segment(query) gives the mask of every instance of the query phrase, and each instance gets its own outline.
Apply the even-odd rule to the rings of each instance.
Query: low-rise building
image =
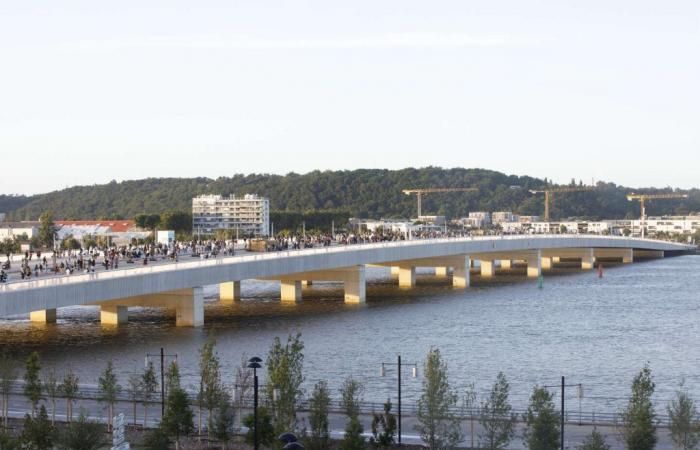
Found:
[[[40,224],[38,221],[26,221],[22,222],[5,222],[0,225],[0,240],[11,239],[22,237],[26,237],[28,239],[39,236],[38,235]]]
[[[491,218],[493,225],[499,224],[505,222],[517,222],[517,217],[510,211],[498,211],[492,213]]]
[[[233,195],[226,197],[219,195],[203,195],[192,199],[193,231],[197,233],[210,234],[217,230],[237,230],[243,233],[256,236],[268,236],[270,231],[269,208],[269,199],[253,194],[247,194],[242,197],[237,197]]]
[[[642,223],[646,230],[646,235],[651,236],[661,233],[672,235],[692,235],[700,230],[700,215],[695,214],[686,216],[673,216],[647,217],[644,221],[638,220],[634,220],[630,221],[630,228],[632,235],[638,236],[641,235]]]

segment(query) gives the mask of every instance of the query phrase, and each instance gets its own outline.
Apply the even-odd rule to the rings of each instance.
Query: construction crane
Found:
[[[550,205],[553,204],[554,198],[554,193],[567,193],[576,192],[591,191],[597,188],[594,186],[581,186],[575,187],[546,188],[541,190],[530,190],[530,193],[537,194],[544,193],[545,197],[544,198],[544,221],[549,223],[550,219]]]
[[[404,194],[409,195],[415,194],[417,197],[417,209],[418,217],[421,217],[422,213],[422,195],[430,193],[455,192],[473,192],[479,190],[476,188],[425,188],[423,189],[406,189],[402,191]]]
[[[630,201],[638,200],[640,203],[640,219],[641,237],[644,238],[645,234],[645,223],[644,223],[646,214],[645,205],[646,201],[662,199],[669,199],[688,198],[688,194],[676,194],[672,193],[666,194],[633,194],[627,194],[627,200]]]

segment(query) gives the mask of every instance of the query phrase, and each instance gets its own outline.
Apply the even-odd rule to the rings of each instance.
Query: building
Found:
[[[647,217],[644,221],[644,226],[646,229],[646,235],[653,236],[662,233],[670,235],[690,235],[694,234],[700,230],[700,215],[695,214],[687,216],[675,216]],[[641,235],[642,220],[633,220],[629,221],[632,235],[637,236]]]
[[[24,222],[5,222],[0,225],[0,240],[10,239],[22,237],[26,237],[28,239],[39,236],[38,235],[40,224],[38,221],[28,221]]]
[[[446,217],[442,215],[422,215],[413,221],[423,222],[423,224],[427,224],[439,226],[444,226],[446,223]]]
[[[505,222],[518,222],[517,217],[510,211],[500,211],[496,212],[493,212],[491,216],[492,222],[494,224],[499,224]]]
[[[0,213],[0,223],[4,222],[5,220],[6,214],[4,213]]]
[[[69,235],[80,241],[86,238],[109,238],[109,242],[118,245],[122,245],[130,243],[134,239],[144,239],[150,236],[152,232],[137,229],[134,220],[126,219],[124,220],[63,220],[55,221],[57,241],[61,241]]]
[[[253,194],[247,194],[242,197],[237,197],[233,195],[226,197],[219,195],[203,195],[192,199],[193,233],[210,234],[217,230],[238,230],[242,235],[263,236],[268,236],[270,228],[269,211],[269,199]]]

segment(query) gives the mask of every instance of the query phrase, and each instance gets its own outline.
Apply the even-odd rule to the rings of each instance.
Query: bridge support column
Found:
[[[541,274],[541,258],[540,251],[528,255],[526,259],[527,265],[527,277],[539,277]]]
[[[105,304],[100,306],[100,320],[102,325],[115,325],[126,324],[128,321],[128,307],[126,306]]]
[[[198,327],[203,325],[204,321],[204,296],[202,287],[196,287],[189,289],[185,289],[173,292],[171,295],[176,296],[176,326],[185,327]]]
[[[399,287],[415,287],[415,267],[411,266],[399,266]]]
[[[512,260],[508,259],[502,259],[504,260],[500,260],[500,267],[503,269],[511,269],[512,267]]]
[[[463,261],[460,261],[461,264],[455,264],[453,268],[453,286],[460,288],[465,288],[470,286],[470,270],[471,260],[469,256],[466,256]]]
[[[398,266],[391,266],[390,271],[391,269],[391,274],[392,278],[397,278],[399,277],[400,269]]]
[[[495,265],[493,260],[480,260],[480,272],[482,277],[493,277],[495,274]]]
[[[545,269],[548,270],[552,268],[553,266],[553,257],[546,257],[542,256],[540,260],[541,264],[541,269]]]
[[[593,252],[593,248],[584,250],[581,259],[581,269],[585,270],[589,270],[594,268],[595,262],[595,258]]]
[[[226,302],[237,301],[241,299],[241,286],[240,281],[232,281],[230,282],[220,283],[219,287],[220,299],[221,302]]]
[[[302,287],[306,287],[314,285],[312,280],[301,280],[301,283]]]
[[[626,264],[628,263],[632,263],[634,260],[633,250],[634,249],[631,248],[627,249],[623,249],[622,254],[622,262]]]
[[[365,266],[358,266],[350,270],[343,274],[344,292],[344,299],[345,303],[366,303],[366,277]]]
[[[448,267],[442,266],[444,267],[435,267],[435,275],[439,277],[446,277],[448,274]]]
[[[290,281],[284,280],[281,283],[281,301],[286,302],[296,302],[301,301],[302,297],[302,291],[301,284],[302,284],[300,280],[294,280]]]
[[[37,323],[56,323],[57,319],[57,311],[54,307],[54,309],[48,309],[36,311],[32,311],[30,314],[30,321]]]

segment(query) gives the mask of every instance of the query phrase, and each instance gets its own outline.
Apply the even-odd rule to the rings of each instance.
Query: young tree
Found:
[[[53,248],[54,244],[54,239],[56,231],[55,225],[53,221],[53,217],[52,213],[47,211],[43,213],[40,217],[40,226],[38,231],[38,235],[40,243],[46,248]]]
[[[670,421],[669,432],[677,450],[689,450],[696,449],[700,440],[700,423],[698,419],[695,403],[687,391],[682,382],[680,388],[676,393],[676,398],[667,405],[667,411]]]
[[[530,403],[524,417],[526,427],[523,433],[523,439],[526,447],[530,450],[554,450],[558,448],[560,444],[560,428],[559,424],[560,418],[553,401],[553,395],[545,388],[535,386],[530,398]]]
[[[142,398],[142,377],[136,374],[131,374],[128,379],[127,384],[126,390],[129,398],[132,403],[133,420],[133,424],[136,425],[137,423],[137,404]]]
[[[41,366],[39,360],[39,354],[36,352],[32,352],[26,362],[24,380],[24,395],[29,399],[32,406],[32,415],[34,418],[36,411],[36,406],[41,398],[42,388],[42,384],[40,378],[40,374]]]
[[[295,429],[297,424],[296,409],[303,392],[301,386],[304,380],[303,373],[304,346],[300,332],[294,336],[289,335],[286,344],[282,345],[280,338],[276,336],[267,358],[268,384],[267,389],[268,403],[273,408],[275,432],[278,434]],[[279,395],[274,395],[276,389]]]
[[[81,412],[76,421],[72,422],[59,433],[57,440],[57,445],[60,450],[98,450],[104,447],[107,443],[105,437],[105,429],[104,425],[89,419],[85,414]]]
[[[388,449],[394,445],[397,429],[397,424],[396,417],[391,413],[392,405],[390,400],[384,403],[384,409],[383,414],[374,414],[371,426],[372,434],[370,441],[371,446],[376,449]]]
[[[252,392],[253,382],[252,383],[253,370],[247,367],[249,358],[246,354],[242,354],[240,363],[237,368],[236,372],[235,381],[237,397],[233,399],[234,404],[238,406],[238,417],[241,418],[243,417],[242,411],[244,406],[244,403],[249,397],[250,392]]]
[[[473,382],[468,384],[465,392],[464,399],[464,412],[466,417],[468,415],[469,421],[471,448],[474,448],[475,442],[475,415],[477,412],[478,407],[477,404],[477,394],[475,386]]]
[[[25,415],[24,423],[20,438],[22,444],[22,448],[30,450],[49,450],[53,448],[53,444],[55,437],[55,429],[50,423],[45,406],[42,404],[36,417],[33,417],[28,414]]]
[[[118,395],[121,391],[121,387],[115,374],[112,360],[110,359],[98,380],[98,401],[107,405],[108,409],[108,416],[110,420],[108,422],[108,431],[111,431],[111,421],[114,416],[114,404],[116,403]]]
[[[66,404],[67,418],[68,422],[72,422],[73,414],[73,404],[74,404],[79,392],[79,379],[73,371],[69,369],[69,371],[65,374],[59,389],[61,393],[66,400]]]
[[[260,444],[266,447],[271,447],[275,441],[276,435],[272,421],[272,418],[266,407],[258,407],[258,437]],[[254,418],[253,414],[250,414],[245,417],[243,422],[248,431],[245,437],[246,444],[253,445],[254,441]]]
[[[459,419],[451,410],[457,403],[457,394],[449,386],[447,366],[443,360],[440,351],[436,348],[431,348],[428,353],[424,368],[423,392],[418,403],[418,423],[415,428],[420,434],[422,439],[428,446],[432,450],[452,449],[464,438],[460,428]]]
[[[621,432],[622,438],[628,448],[636,450],[651,450],[655,447],[657,440],[654,424],[655,414],[651,398],[655,390],[655,386],[651,376],[651,370],[647,364],[635,377],[632,384],[631,395],[626,408],[621,414],[622,424]]]
[[[144,442],[144,446],[146,450],[170,450],[171,446],[171,440],[163,426],[159,426],[148,433],[145,437]]]
[[[359,419],[360,405],[362,398],[363,388],[360,382],[349,376],[344,382],[340,389],[342,406],[345,414],[348,418],[343,439],[341,443],[341,450],[360,450],[365,448],[365,440],[363,436],[363,427]]]
[[[211,435],[222,443],[222,450],[226,449],[227,442],[230,441],[234,434],[234,423],[235,415],[230,395],[224,391],[222,391],[217,405],[213,411],[213,417],[210,421],[211,425]]]
[[[479,446],[484,449],[495,450],[507,448],[515,433],[515,423],[517,419],[517,415],[512,412],[512,408],[509,401],[509,384],[504,374],[500,371],[487,399],[483,403],[480,412],[479,422],[483,430],[479,435]]]
[[[209,338],[203,345],[200,351],[199,369],[200,375],[200,389],[198,395],[199,417],[199,432],[201,435],[202,419],[202,407],[206,408],[208,413],[207,420],[207,433],[209,438],[212,425],[213,411],[221,401],[223,390],[220,373],[220,362],[215,349],[216,342],[213,338]]]
[[[17,375],[15,370],[14,363],[9,357],[5,351],[0,356],[0,392],[2,399],[2,409],[3,427],[6,429],[8,425],[8,418],[9,398],[10,392],[11,394],[13,384]]]
[[[610,446],[606,443],[605,439],[601,433],[594,429],[584,440],[581,445],[576,448],[579,450],[610,450]]]
[[[143,424],[144,428],[147,427],[148,409],[149,404],[152,402],[156,394],[158,387],[157,377],[153,363],[149,361],[148,365],[141,379],[142,395],[142,399],[144,410],[144,420]]]
[[[51,367],[46,374],[44,378],[44,390],[48,396],[51,402],[52,413],[51,414],[51,421],[52,425],[55,425],[56,399],[60,394],[60,387],[58,377],[56,373],[55,368]]]
[[[305,442],[305,448],[312,450],[325,450],[329,448],[330,444],[329,421],[328,417],[330,406],[330,395],[327,383],[324,381],[319,381],[314,387],[309,402],[309,409],[308,418],[310,429],[310,433],[306,435]]]
[[[164,416],[162,422],[163,429],[171,436],[175,436],[175,445],[177,450],[179,450],[179,441],[181,436],[185,436],[193,432],[194,426],[193,419],[194,415],[190,407],[189,400],[185,391],[178,386],[172,386],[167,399],[167,404]]]
[[[179,367],[176,361],[172,361],[165,375],[165,385],[166,403],[168,397],[171,390],[175,388],[179,388],[181,380],[180,379]]]

